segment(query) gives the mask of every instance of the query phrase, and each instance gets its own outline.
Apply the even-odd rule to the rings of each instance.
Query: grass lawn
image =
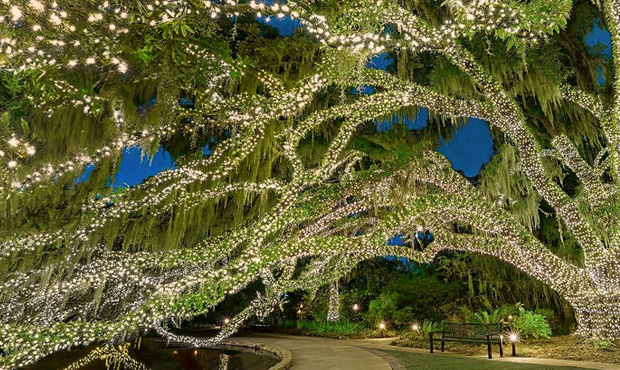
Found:
[[[380,350],[395,358],[404,366],[408,369],[415,370],[488,370],[561,370],[584,369],[575,367],[563,367],[528,364],[522,364],[502,362],[500,363],[492,360],[467,358],[427,354],[404,351],[396,351]]]
[[[584,340],[572,335],[563,335],[542,339],[525,339],[521,342],[517,344],[517,353],[522,357],[549,358],[580,361],[586,361],[616,364],[620,364],[620,341],[606,350],[595,349],[594,342],[588,340]],[[447,346],[447,352],[458,353],[468,355],[484,355],[487,351],[486,345],[482,344],[456,343],[449,343]],[[429,348],[428,339],[402,337],[392,343],[398,346],[425,349]],[[504,349],[508,353],[510,353],[510,346],[506,345]],[[493,347],[494,355],[497,353],[497,345]]]

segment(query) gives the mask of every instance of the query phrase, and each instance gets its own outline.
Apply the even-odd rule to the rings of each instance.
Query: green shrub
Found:
[[[393,317],[397,309],[394,298],[395,294],[393,293],[382,293],[378,298],[371,301],[368,308],[368,311],[365,316],[369,326],[373,326],[377,324],[382,321],[392,322]]]
[[[426,320],[422,323],[421,327],[421,331],[424,338],[429,338],[430,336],[430,332],[435,331],[439,331],[440,329],[440,324],[436,322],[428,321],[430,320]]]
[[[547,319],[544,315],[535,313],[527,310],[519,306],[518,315],[514,317],[510,324],[511,328],[527,338],[527,337],[531,336],[535,338],[547,338],[551,336],[551,329],[547,321]]]
[[[604,339],[594,342],[594,348],[599,351],[612,351],[615,346],[613,342],[608,339]]]
[[[335,322],[330,322],[320,319],[314,320],[297,320],[297,329],[304,331],[306,334],[320,336],[328,336],[332,335],[343,336],[354,335],[359,334],[365,331],[364,327],[348,320],[342,320]]]
[[[512,316],[510,323],[510,329],[517,332],[524,337],[547,338],[552,335],[551,329],[547,319],[549,312],[541,311],[535,313],[524,309],[520,303],[513,306],[505,306],[489,312],[485,310],[473,313],[466,308],[460,308],[467,321],[480,324],[497,324]]]
[[[296,321],[294,320],[284,320],[280,322],[280,327],[283,328],[288,329],[295,328],[296,326]]]
[[[474,323],[483,324],[497,324],[503,321],[506,316],[506,310],[504,307],[494,310],[490,313],[486,310],[475,313],[470,317],[470,322]]]

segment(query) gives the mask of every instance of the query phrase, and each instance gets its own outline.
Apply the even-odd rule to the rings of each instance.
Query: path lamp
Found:
[[[412,325],[412,329],[414,332],[418,332],[420,328],[419,329],[419,324],[415,323]]]
[[[381,331],[381,338],[385,337],[384,336],[384,331],[386,328],[386,324],[384,322],[380,322],[382,323],[379,323],[379,328]]]
[[[512,355],[513,357],[517,357],[516,350],[516,342],[520,341],[519,340],[518,334],[515,332],[511,332],[509,335],[509,339],[511,343],[512,347]]]
[[[352,313],[351,318],[357,322],[359,322],[360,313],[361,307],[358,303],[354,303],[351,307]]]

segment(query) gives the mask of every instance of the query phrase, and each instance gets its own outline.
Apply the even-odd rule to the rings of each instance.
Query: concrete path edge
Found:
[[[260,343],[237,340],[226,340],[223,344],[228,347],[232,347],[256,350],[269,353],[279,359],[279,363],[270,368],[269,370],[288,370],[292,365],[293,357],[291,352],[287,349],[278,345],[270,343]]]
[[[406,370],[406,369],[397,359],[383,351],[367,348],[361,347],[381,358],[388,363],[392,370]]]

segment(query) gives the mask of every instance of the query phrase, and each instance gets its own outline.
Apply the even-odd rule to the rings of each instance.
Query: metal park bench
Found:
[[[445,352],[445,342],[482,343],[486,343],[488,348],[488,358],[492,360],[491,344],[498,344],[500,357],[503,357],[502,328],[502,324],[483,324],[461,323],[443,323],[440,331],[430,332],[430,353],[434,353],[434,341],[441,341],[441,351]]]

